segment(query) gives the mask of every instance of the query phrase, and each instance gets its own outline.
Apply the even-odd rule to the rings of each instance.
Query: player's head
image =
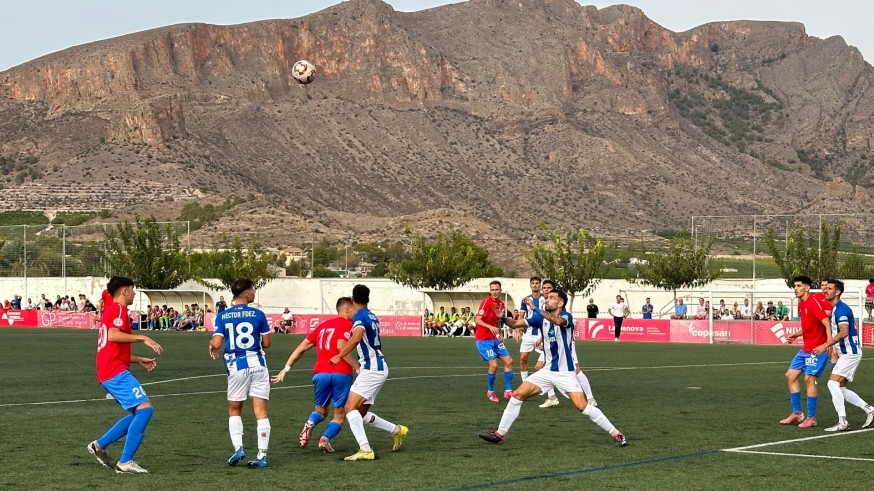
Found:
[[[346,296],[345,297],[341,297],[337,300],[336,307],[337,314],[341,317],[352,320],[356,311],[353,304],[353,298]]]
[[[541,288],[541,292],[545,295],[552,291],[556,289],[555,281],[548,279],[542,281]]]
[[[112,276],[107,284],[106,290],[112,298],[114,302],[127,306],[132,304],[135,293],[134,292],[134,282],[130,278],[122,276]]]
[[[828,300],[839,299],[843,293],[845,287],[843,282],[839,280],[834,279],[826,280],[826,286],[823,290]]]
[[[530,286],[532,293],[539,293],[541,289],[541,278],[540,278],[536,276],[530,278]]]
[[[822,279],[820,282],[820,289],[824,289],[829,282],[831,280],[827,279]]]
[[[622,302],[622,298],[621,295],[617,295],[616,297],[616,301],[617,303],[621,303]]]
[[[232,283],[231,287],[231,291],[235,301],[243,301],[248,304],[254,301],[255,296],[254,283],[249,278],[239,278]]]
[[[367,305],[369,302],[369,298],[370,290],[367,286],[360,284],[354,286],[352,294],[352,298],[354,303],[360,305]]]
[[[813,283],[811,278],[803,275],[799,275],[792,279],[795,294],[798,299],[808,294],[811,287]]]
[[[489,284],[489,293],[491,297],[496,299],[500,296],[502,289],[502,285],[500,281],[494,280]]]
[[[562,311],[567,303],[568,297],[563,291],[559,290],[552,290],[548,295],[546,299],[546,310],[550,312]]]
[[[869,279],[869,284],[874,284],[874,278],[870,278],[872,279]]]

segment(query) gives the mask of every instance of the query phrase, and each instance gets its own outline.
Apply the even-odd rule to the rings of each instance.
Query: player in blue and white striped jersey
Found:
[[[567,302],[567,295],[559,290],[553,290],[546,297],[544,310],[534,309],[534,315],[527,319],[516,320],[504,319],[505,323],[516,329],[522,329],[536,326],[540,329],[544,353],[544,367],[526,379],[514,393],[505,409],[497,430],[479,436],[490,443],[501,443],[510,427],[519,415],[522,402],[531,397],[551,389],[557,389],[565,392],[575,407],[612,436],[616,445],[624,447],[627,443],[625,436],[613,426],[601,410],[587,403],[584,393],[576,377],[576,361],[573,352],[574,323],[572,315],[564,309]]]
[[[844,289],[844,283],[838,280],[828,280],[823,287],[823,293],[833,307],[831,314],[832,337],[829,341],[818,346],[812,352],[814,356],[830,350],[837,350],[838,359],[832,370],[827,386],[832,396],[833,403],[839,418],[838,424],[825,429],[826,432],[846,431],[851,428],[846,416],[845,401],[863,409],[867,415],[866,420],[862,427],[866,428],[874,422],[874,408],[863,400],[853,391],[846,388],[847,383],[853,379],[862,357],[862,350],[858,331],[856,327],[854,315],[851,308],[841,300]]]
[[[252,397],[254,413],[257,421],[258,451],[256,459],[247,463],[251,467],[267,467],[266,456],[271,429],[267,413],[267,404],[270,392],[270,379],[264,352],[271,344],[271,329],[264,312],[248,305],[254,301],[255,293],[253,282],[245,277],[232,282],[231,290],[234,296],[233,305],[216,315],[214,332],[210,342],[210,355],[215,360],[222,354],[228,378],[227,396],[229,411],[229,430],[235,453],[226,461],[233,466],[245,458],[243,447],[243,425],[241,417],[243,403],[248,395]]]
[[[542,364],[542,350],[536,347],[537,342],[540,338],[540,334],[538,328],[532,328],[523,332],[515,331],[521,335],[520,344],[520,374],[523,382],[528,378],[528,362],[531,351],[535,351],[540,354],[540,358],[535,366],[535,370],[541,368]],[[530,278],[531,295],[522,300],[519,310],[526,318],[530,318],[534,313],[535,309],[541,309],[543,306],[543,297],[541,294],[541,278],[535,276]],[[529,309],[528,304],[529,298],[533,303],[534,309]]]
[[[369,410],[378,393],[388,376],[388,365],[381,350],[381,345],[378,318],[368,309],[370,289],[364,285],[356,285],[353,289],[353,308],[356,309],[350,339],[337,355],[331,358],[331,364],[337,364],[355,348],[358,352],[360,368],[360,373],[352,384],[345,408],[347,421],[359,445],[359,451],[343,460],[375,460],[375,455],[369,443],[364,427],[367,424],[391,433],[393,437],[392,451],[399,450],[408,432],[408,428],[385,420]]]

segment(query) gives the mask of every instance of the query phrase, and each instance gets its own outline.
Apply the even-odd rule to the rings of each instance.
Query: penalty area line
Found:
[[[772,452],[748,450],[742,450],[728,449],[723,452],[765,455],[781,456],[796,457],[801,457],[821,459],[827,459],[844,460],[857,461],[874,462],[874,459],[870,458],[849,457],[822,455],[817,455],[801,454],[777,452]]]

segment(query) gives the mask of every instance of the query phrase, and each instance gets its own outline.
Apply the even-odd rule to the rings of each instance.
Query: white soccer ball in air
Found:
[[[302,84],[308,84],[313,81],[317,70],[313,64],[306,60],[300,60],[295,63],[292,68],[292,75],[296,81]]]

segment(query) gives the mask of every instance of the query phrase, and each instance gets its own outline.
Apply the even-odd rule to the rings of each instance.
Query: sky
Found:
[[[190,22],[217,24],[234,24],[259,20],[300,17],[341,2],[337,0],[24,0],[0,0],[0,71],[49,53],[89,42],[168,25]],[[648,17],[671,30],[681,32],[708,22],[741,19],[795,21],[804,23],[808,34],[821,38],[840,34],[847,43],[858,47],[869,64],[874,58],[874,29],[870,28],[874,15],[874,2],[867,0],[630,0],[624,2],[577,0],[581,3],[601,8],[618,3],[626,3],[642,9]],[[407,12],[421,10],[459,1],[435,0],[386,0],[395,10]]]

